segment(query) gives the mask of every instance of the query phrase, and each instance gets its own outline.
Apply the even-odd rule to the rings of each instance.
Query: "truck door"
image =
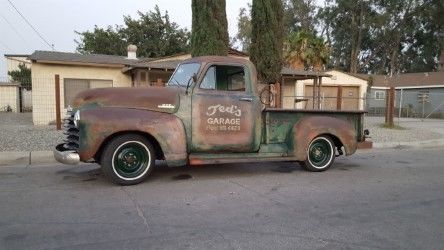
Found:
[[[251,85],[251,78],[248,71],[241,65],[221,65],[213,64],[207,68],[201,81],[195,86],[192,101],[192,152],[253,152],[258,150],[260,142],[260,123],[261,119],[260,114],[260,100],[254,92]]]

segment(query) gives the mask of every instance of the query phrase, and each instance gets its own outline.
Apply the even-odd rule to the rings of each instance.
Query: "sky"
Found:
[[[45,40],[54,45],[55,51],[74,52],[76,47],[74,40],[79,38],[74,31],[80,31],[92,30],[94,26],[105,27],[109,25],[123,24],[123,15],[129,15],[137,18],[137,11],[146,12],[153,9],[157,3],[162,12],[168,11],[171,20],[175,22],[181,27],[186,27],[191,31],[191,0],[108,0],[10,0],[14,5],[42,36]],[[50,46],[46,44],[20,16],[14,9],[7,0],[0,0],[0,79],[7,76],[4,54],[30,54],[36,50],[51,50]],[[237,18],[240,7],[246,7],[252,0],[226,0],[226,7],[229,35],[234,36],[237,31]]]

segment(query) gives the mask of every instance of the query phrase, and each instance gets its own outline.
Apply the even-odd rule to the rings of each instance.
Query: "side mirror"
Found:
[[[190,81],[192,80],[194,84],[195,83],[197,82],[197,76],[195,72],[189,79],[187,83],[186,88],[185,94],[188,94],[188,90],[191,85]]]

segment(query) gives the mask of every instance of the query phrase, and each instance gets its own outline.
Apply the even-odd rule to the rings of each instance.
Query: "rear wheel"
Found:
[[[319,172],[324,171],[331,167],[334,161],[335,155],[335,148],[334,144],[330,138],[325,136],[319,136],[312,140],[308,148],[307,153],[307,160],[300,162],[301,166],[305,168],[306,170],[314,172]]]
[[[146,138],[140,135],[132,134],[127,134],[125,135],[121,135],[114,138],[105,146],[101,159],[102,170],[105,175],[116,184],[125,185],[133,185],[142,182],[150,173],[154,167],[155,161],[155,155],[154,148]]]

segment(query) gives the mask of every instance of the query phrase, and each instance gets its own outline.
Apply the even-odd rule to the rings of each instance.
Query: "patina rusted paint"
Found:
[[[180,119],[173,115],[163,113],[144,110],[117,108],[101,108],[99,109],[87,109],[81,111],[80,134],[80,143],[79,154],[82,161],[86,161],[94,157],[102,144],[105,140],[114,134],[121,132],[141,132],[149,134],[159,142],[168,164],[175,165],[182,163],[182,165],[186,164],[187,158],[186,137],[183,125]]]
[[[200,63],[201,65],[197,80],[191,87],[192,105],[182,107],[182,102],[180,109],[176,115],[181,118],[190,122],[189,128],[185,125],[189,134],[189,148],[194,152],[253,152],[258,150],[260,144],[261,134],[261,104],[257,95],[256,82],[256,72],[254,66],[250,61],[240,58],[235,58],[214,56],[204,57],[192,58],[182,63]],[[199,87],[201,82],[204,77],[207,70],[211,65],[225,65],[240,66],[244,68],[245,91],[234,91],[206,90]]]
[[[162,87],[151,87],[149,88],[102,88],[86,90],[78,94],[74,100],[73,105],[75,108],[83,106],[111,107],[119,108],[142,109],[168,113],[173,113],[177,111],[179,104],[179,95],[180,89],[175,87],[168,88]]]
[[[96,89],[85,91],[78,95],[74,102],[75,109],[81,109],[80,134],[80,146],[79,153],[82,161],[87,161],[95,155],[105,140],[116,133],[125,132],[139,132],[151,135],[159,142],[169,165],[185,165],[190,156],[190,164],[196,164],[226,162],[239,160],[250,161],[255,159],[271,160],[275,159],[286,160],[306,160],[309,143],[318,135],[327,134],[337,137],[344,146],[347,155],[355,153],[358,141],[363,141],[362,128],[363,112],[341,112],[310,110],[263,109],[257,90],[256,69],[250,61],[239,58],[211,56],[192,58],[182,63],[201,63],[196,83],[191,84],[187,95],[184,88],[175,87],[125,88]],[[207,69],[213,64],[232,65],[242,65],[245,70],[246,90],[237,92],[199,89],[199,84],[202,80]],[[198,152],[202,155],[188,155]],[[243,98],[252,99],[246,102]],[[213,122],[217,118],[218,123]]]
[[[316,137],[320,135],[328,135],[337,137],[341,142],[345,149],[346,155],[351,155],[357,150],[357,135],[356,131],[349,122],[334,117],[324,116],[309,116],[302,119],[293,127],[294,139],[294,155],[296,159],[302,161],[307,159],[307,153],[310,142]]]
[[[259,147],[259,140],[254,140],[260,136],[260,128],[261,122],[258,115],[261,112],[257,108],[259,104],[259,100],[253,96],[245,94],[233,93],[220,93],[220,91],[209,91],[206,93],[195,95],[193,99],[192,116],[192,141],[193,151],[200,152],[215,152],[219,151],[242,152],[250,152],[257,151]],[[247,98],[252,101],[241,101],[242,98]],[[259,126],[259,130],[255,129]]]

